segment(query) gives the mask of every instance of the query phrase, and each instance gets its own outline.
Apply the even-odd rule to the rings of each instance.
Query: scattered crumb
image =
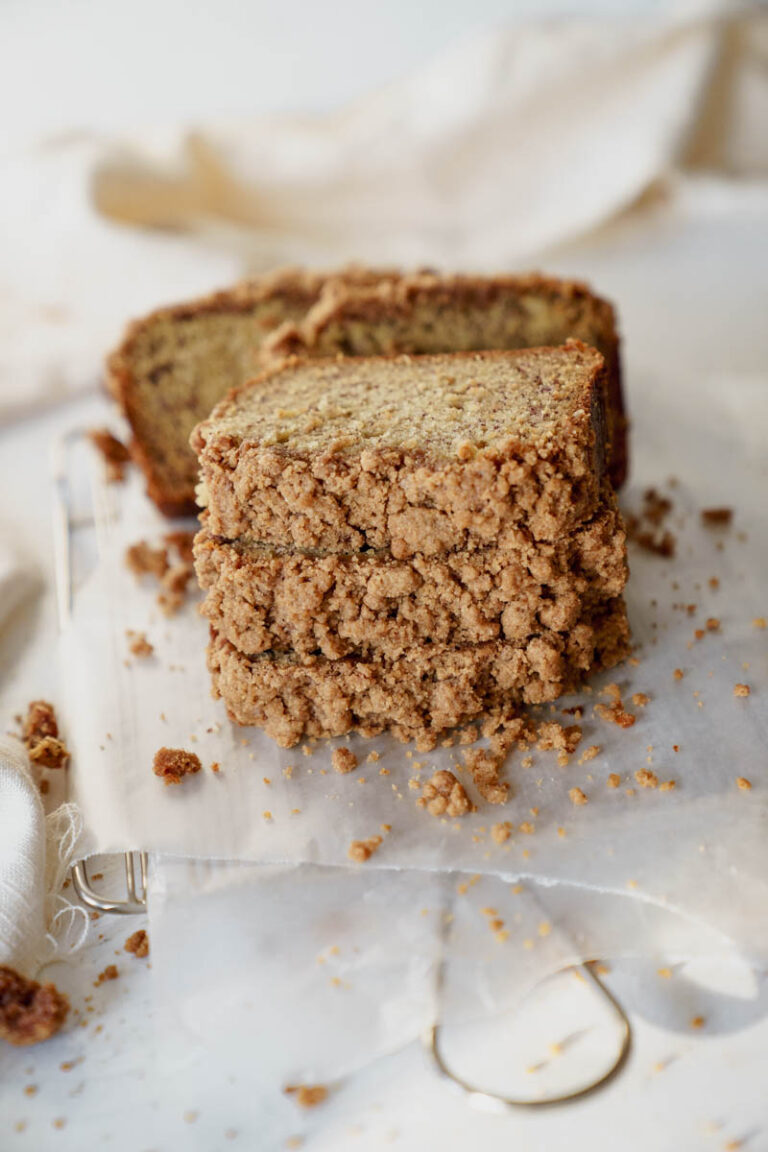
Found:
[[[701,1029],[705,1024],[705,1018],[702,1016],[694,1016],[690,1022],[691,1027],[695,1029]]]
[[[378,762],[380,758],[380,754],[377,750],[372,750],[366,757],[367,762]]]
[[[126,468],[131,459],[130,453],[126,445],[105,428],[88,430],[87,437],[102,456],[106,466],[107,483],[116,483],[124,481]]]
[[[503,762],[500,756],[492,755],[483,749],[465,751],[463,755],[467,767],[471,772],[474,783],[483,799],[492,804],[496,805],[506,803],[509,792],[509,785],[500,779],[499,772]]]
[[[570,753],[574,752],[582,737],[582,729],[577,725],[565,727],[555,722],[547,722],[539,725],[538,732],[537,747],[543,751],[556,749]]]
[[[98,976],[93,986],[98,987],[106,982],[115,980],[120,976],[117,967],[113,964],[106,967]]]
[[[146,958],[149,953],[149,938],[146,930],[139,929],[126,939],[124,946],[125,951],[132,954],[138,958]]]
[[[733,517],[733,509],[726,507],[714,507],[701,510],[701,519],[703,524],[708,527],[729,525]]]
[[[579,758],[578,763],[581,766],[595,758],[601,752],[601,746],[597,745],[591,745],[584,750]]]
[[[178,612],[185,602],[187,597],[187,587],[194,574],[194,569],[192,565],[183,560],[169,567],[160,580],[161,589],[156,600],[165,616],[171,616]]]
[[[69,1000],[51,983],[42,984],[26,978],[10,967],[0,965],[0,1039],[16,1046],[28,1046],[44,1041],[58,1032],[64,1023],[69,1011]]]
[[[126,635],[128,639],[128,645],[130,653],[139,658],[145,658],[154,654],[154,646],[148,641],[144,632],[131,630],[127,630]]]
[[[70,754],[64,742],[60,739],[58,724],[53,706],[46,701],[38,700],[30,703],[22,728],[22,739],[28,751],[30,760],[41,768],[57,769],[66,768]]]
[[[676,668],[673,673],[674,679],[678,680],[682,680],[684,676],[683,670],[679,668]]]
[[[706,619],[706,629],[709,631],[718,631],[720,628],[720,619],[713,617],[711,617]]]
[[[571,801],[575,806],[582,806],[588,804],[588,798],[584,792],[579,788],[575,787],[570,789],[568,794]]]
[[[628,538],[643,549],[657,555],[668,558],[675,555],[676,539],[672,533],[662,528],[663,522],[672,509],[672,502],[667,498],[661,496],[654,488],[650,488],[643,494],[643,503],[638,514],[629,514],[625,516],[625,521]]]
[[[335,771],[340,774],[346,774],[353,771],[358,765],[358,760],[354,753],[347,747],[343,746],[335,749],[332,754],[332,765]]]
[[[735,697],[749,697],[751,689],[749,685],[738,683],[734,686],[733,693]]]
[[[611,773],[608,777],[606,781],[607,786],[614,789],[619,787],[621,782],[620,776],[616,773]]]
[[[170,566],[166,548],[153,548],[146,541],[142,540],[126,548],[125,563],[129,570],[138,578],[147,575],[152,576],[160,581]]]
[[[650,697],[644,693],[639,692],[632,695],[632,704],[636,707],[645,707],[649,703]]]
[[[659,782],[656,774],[648,769],[638,769],[634,774],[636,780],[643,788],[656,788]]]
[[[422,794],[418,802],[420,806],[425,806],[431,815],[438,816],[459,817],[473,811],[473,807],[463,786],[450,770],[440,770],[433,775],[429,781],[425,783],[422,789]]]
[[[348,849],[348,855],[349,859],[357,863],[362,863],[371,858],[378,849],[383,841],[382,837],[377,835],[364,840],[356,840],[352,841]]]
[[[187,530],[176,530],[165,534],[162,539],[166,545],[177,553],[178,559],[183,562],[192,565],[194,561],[193,548],[193,544],[196,532]]]
[[[744,777],[740,776],[736,778],[737,787],[741,790],[748,791],[752,789],[752,784],[750,780]]]
[[[668,967],[662,967],[657,970],[657,974],[664,979],[671,979],[672,975],[672,970]]]
[[[172,785],[179,784],[185,776],[199,772],[202,767],[199,757],[195,754],[182,749],[171,749],[164,747],[157,751],[154,758],[153,769],[155,775],[161,777],[166,785]]]
[[[319,1084],[315,1085],[287,1085],[284,1090],[285,1094],[294,1096],[295,1100],[299,1107],[307,1109],[315,1107],[323,1103],[326,1099],[328,1095],[328,1088],[324,1085]]]
[[[676,782],[674,779],[670,779],[661,783],[659,786],[659,790],[662,792],[668,792],[676,789]]]
[[[757,617],[752,620],[752,626],[759,630],[765,630],[767,626],[766,617]]]
[[[491,828],[491,836],[495,843],[501,844],[509,840],[511,833],[511,826],[510,822],[506,821],[494,824]]]
[[[524,821],[519,826],[519,830],[523,833],[529,835],[534,834],[535,830],[535,825],[529,821]]]
[[[219,774],[221,771],[221,767],[219,762],[214,761],[211,765],[211,771],[215,774]],[[265,783],[269,784],[271,782],[265,777]]]

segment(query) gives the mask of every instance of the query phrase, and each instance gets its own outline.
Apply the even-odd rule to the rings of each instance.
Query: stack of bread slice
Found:
[[[494,709],[550,701],[576,687],[589,672],[617,663],[627,652],[628,630],[622,592],[627,577],[625,539],[610,478],[616,471],[624,431],[616,407],[618,363],[612,318],[608,356],[576,339],[556,347],[414,355],[314,357],[308,346],[227,395],[192,434],[200,468],[201,529],[195,541],[196,565],[210,627],[208,660],[214,686],[236,723],[260,726],[286,748],[307,737],[392,731],[400,738],[435,743],[441,733]],[[329,347],[315,316],[315,340],[324,354],[339,343],[338,308],[345,299],[372,299],[370,290],[335,290],[336,325]],[[314,340],[307,323],[274,334],[284,351]],[[356,349],[369,338],[349,320],[357,335],[342,350]],[[425,312],[417,309],[420,328],[419,346],[427,342]],[[507,305],[489,311],[497,332]],[[390,340],[382,328],[369,353]],[[377,286],[378,295],[398,300],[397,291]],[[448,331],[434,337],[438,346],[451,338]]]

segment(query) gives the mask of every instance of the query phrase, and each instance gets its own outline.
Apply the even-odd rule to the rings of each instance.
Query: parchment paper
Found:
[[[596,681],[593,695],[584,695],[583,747],[597,743],[602,751],[590,763],[559,768],[552,753],[533,752],[533,766],[524,769],[519,753],[506,766],[512,797],[504,808],[480,804],[477,813],[457,822],[436,820],[417,807],[409,779],[462,761],[458,750],[412,753],[390,738],[349,741],[362,760],[356,772],[341,778],[331,771],[329,745],[319,743],[313,755],[279,749],[260,732],[230,726],[221,703],[212,701],[203,660],[207,629],[192,607],[167,622],[154,607],[154,591],[138,587],[121,560],[125,545],[168,529],[147,505],[136,479],[126,491],[96,492],[99,506],[113,501],[119,515],[99,517],[101,563],[76,596],[73,622],[62,643],[74,757],[73,786],[89,831],[85,852],[139,847],[163,854],[281,863],[346,864],[349,842],[377,834],[383,822],[393,827],[365,869],[459,870],[587,886],[595,891],[631,894],[716,926],[753,957],[768,956],[768,931],[763,913],[768,892],[766,756],[768,669],[766,637],[752,622],[768,613],[765,443],[768,436],[768,379],[753,376],[674,378],[646,372],[634,379],[633,480],[622,501],[636,508],[643,488],[672,476],[677,557],[670,561],[632,549],[627,598],[638,663],[625,665]],[[162,744],[197,750],[207,769],[177,788],[165,788],[150,771],[154,752]],[[600,684],[616,680],[638,722],[624,731],[591,715]],[[145,629],[158,654],[151,662],[127,661],[126,628]],[[714,504],[734,507],[734,523],[723,531],[701,526],[699,508]],[[633,773],[646,767],[677,784],[670,793],[639,787]],[[513,837],[503,846],[493,842],[489,828],[503,819],[513,823]],[[571,787],[582,787],[590,802],[576,809],[567,796]],[[720,629],[693,639],[708,617],[718,617]],[[649,694],[646,708],[631,708],[632,692]],[[621,775],[621,788],[609,789],[605,780],[612,771]],[[735,683],[749,683],[749,698],[734,697]],[[737,788],[738,776],[751,780],[751,791]],[[517,830],[524,821],[536,826],[532,835]],[[372,748],[381,754],[376,764],[364,760]]]

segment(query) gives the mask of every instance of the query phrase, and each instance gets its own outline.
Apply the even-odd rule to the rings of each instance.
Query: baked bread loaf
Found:
[[[286,362],[229,395],[195,431],[191,440],[201,461],[201,500],[209,533],[229,540],[246,534],[264,544],[330,551],[388,549],[395,558],[490,546],[513,548],[521,531],[548,542],[594,516],[599,504],[604,466],[604,360],[595,350],[575,341],[560,349]]]
[[[119,347],[107,358],[106,384],[123,410],[132,430],[132,454],[146,476],[148,495],[167,516],[194,513],[198,463],[189,447],[189,437],[196,424],[206,417],[228,390],[255,375],[258,369],[258,353],[266,334],[283,323],[300,319],[318,298],[321,291],[333,278],[344,277],[361,285],[381,277],[382,273],[353,268],[330,274],[288,269],[240,283],[226,291],[156,311],[129,326]]]
[[[426,353],[557,345],[573,335],[601,351],[606,361],[606,405],[609,471],[614,484],[622,483],[626,470],[626,429],[621,388],[618,339],[613,308],[581,284],[538,276],[468,277],[349,268],[330,273],[287,270],[247,281],[208,297],[159,310],[130,325],[122,341],[107,361],[107,383],[132,427],[134,457],[146,475],[148,495],[168,515],[194,512],[197,464],[187,442],[194,427],[230,389],[254,376],[262,362],[294,352],[306,355]]]
[[[622,592],[627,577],[625,536],[611,484],[604,474],[604,361],[599,352],[573,340],[561,348],[282,362],[224,399],[191,437],[201,462],[203,513],[193,551],[211,630],[208,660],[214,687],[235,722],[260,725],[284,747],[306,737],[391,729],[397,737],[433,744],[441,732],[490,710],[553,700],[596,668],[609,667],[627,653],[628,630]]]
[[[385,277],[371,284],[333,282],[326,287],[316,303],[300,321],[283,325],[265,340],[264,354],[278,356],[386,355],[400,352],[417,354],[562,345],[572,336],[599,350],[605,358],[607,468],[615,488],[624,483],[627,467],[627,427],[622,390],[619,345],[614,309],[609,302],[593,294],[586,284],[533,274],[484,277],[422,273]]]

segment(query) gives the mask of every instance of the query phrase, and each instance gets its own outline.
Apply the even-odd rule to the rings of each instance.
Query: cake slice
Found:
[[[608,600],[621,595],[627,578],[625,538],[613,492],[607,491],[603,508],[592,522],[552,543],[536,544],[522,533],[519,549],[505,551],[496,547],[396,560],[388,552],[372,551],[344,554],[293,552],[249,541],[222,542],[203,530],[195,540],[195,562],[200,585],[208,593],[200,609],[219,635],[247,656],[270,652],[292,652],[301,657],[319,653],[328,659],[380,655],[393,659],[419,647],[475,644],[498,640],[521,642],[548,632],[568,633],[580,620],[599,613]]]
[[[372,284],[334,283],[327,285],[316,303],[298,323],[286,323],[265,340],[265,353],[285,356],[377,355],[399,353],[427,354],[467,350],[508,349],[562,344],[572,336],[598,349],[606,359],[606,414],[608,471],[615,486],[622,484],[627,470],[627,433],[621,382],[619,346],[614,309],[609,302],[595,295],[585,284],[533,274],[483,277],[426,273],[386,277]]]
[[[352,268],[331,274],[286,270],[240,283],[229,290],[183,304],[160,309],[129,326],[120,345],[107,360],[107,385],[123,410],[132,430],[132,454],[146,476],[148,495],[167,516],[195,512],[196,459],[189,447],[189,437],[196,424],[205,418],[228,390],[256,374],[258,351],[266,335],[281,323],[299,320],[318,298],[322,288],[340,276],[361,285],[380,278],[382,273]]]
[[[600,502],[604,464],[604,357],[575,340],[563,347],[513,351],[286,362],[229,395],[195,431],[191,441],[200,459],[205,526],[212,535],[228,539],[247,535],[266,545],[331,551],[388,550],[395,559],[488,547],[515,548],[523,531],[536,541],[553,541],[595,515]]]
[[[464,646],[448,645],[418,646],[399,658],[376,653],[365,659],[353,657],[331,660],[319,655],[300,657],[292,653],[267,653],[253,657],[244,654],[212,629],[207,658],[215,695],[223,697],[230,719],[241,725],[259,725],[282,747],[291,747],[306,737],[340,736],[354,730],[368,737],[389,729],[399,740],[417,739],[421,746],[433,745],[441,732],[468,722],[497,706],[513,711],[516,705],[547,702],[578,686],[587,671],[612,666],[627,654],[628,630],[623,599],[608,600],[600,613],[576,623],[567,635],[534,635],[519,644],[500,641]]]

